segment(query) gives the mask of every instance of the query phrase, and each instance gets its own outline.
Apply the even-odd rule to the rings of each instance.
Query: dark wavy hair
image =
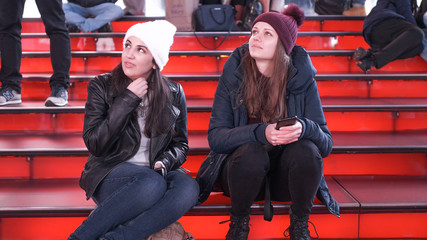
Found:
[[[287,108],[285,99],[286,95],[286,90],[288,75],[288,70],[290,62],[290,59],[280,41],[278,41],[273,58],[273,62],[272,66],[273,72],[271,77],[267,77],[260,74],[257,68],[255,60],[250,56],[249,49],[244,55],[242,59],[243,63],[244,77],[243,82],[239,90],[239,95],[238,99],[242,99],[247,109],[249,117],[259,119],[264,123],[271,123],[275,122],[279,119],[287,116]]]
[[[147,80],[148,84],[148,90],[147,94],[148,100],[148,107],[146,110],[146,120],[143,132],[149,138],[166,132],[169,122],[169,108],[171,107],[172,101],[171,94],[167,80],[160,72],[159,68],[157,67],[152,71]],[[113,69],[111,73],[112,75],[112,87],[113,97],[116,97],[122,93],[132,81],[132,80],[125,75],[122,67],[122,63],[121,63]],[[135,111],[134,117],[137,118],[137,111]]]

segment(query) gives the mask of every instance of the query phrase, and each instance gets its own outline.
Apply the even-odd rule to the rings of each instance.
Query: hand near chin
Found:
[[[139,97],[141,98],[147,93],[148,89],[148,84],[147,80],[143,77],[141,77],[136,79],[129,84],[127,88]]]

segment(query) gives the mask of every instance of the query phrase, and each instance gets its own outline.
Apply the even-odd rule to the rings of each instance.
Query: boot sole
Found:
[[[0,106],[8,105],[15,104],[21,104],[22,102],[22,100],[11,100],[13,101],[8,101],[4,103],[0,103]]]

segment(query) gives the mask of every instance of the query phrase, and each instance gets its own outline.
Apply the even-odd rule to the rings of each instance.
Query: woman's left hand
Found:
[[[282,127],[278,130],[274,129],[276,128],[276,124],[271,124],[267,126],[266,131],[266,137],[268,141],[269,142],[274,146],[283,145],[298,141],[299,137],[301,136],[302,130],[302,125],[298,120],[294,125]]]

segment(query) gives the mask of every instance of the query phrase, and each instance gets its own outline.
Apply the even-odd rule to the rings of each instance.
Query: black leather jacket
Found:
[[[83,139],[90,154],[82,174],[80,181],[80,185],[86,192],[87,200],[91,197],[99,184],[112,169],[119,164],[124,162],[134,156],[137,152],[139,148],[141,137],[141,133],[135,112],[142,99],[127,89],[120,95],[114,98],[112,97],[111,84],[112,78],[110,74],[105,74],[97,77],[89,82],[88,89],[88,96],[85,108]],[[165,134],[158,135],[154,133],[151,139],[149,156],[150,166],[152,168],[155,162],[160,161],[166,166],[167,171],[178,169],[186,160],[186,156],[188,149],[187,116],[187,110],[185,96],[182,88],[180,84],[174,82],[168,81],[169,87],[172,94],[172,104],[170,107],[170,118],[163,121],[169,121],[169,131]]]

